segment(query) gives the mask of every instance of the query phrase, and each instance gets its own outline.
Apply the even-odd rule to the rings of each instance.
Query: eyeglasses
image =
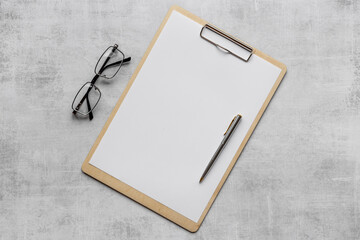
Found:
[[[108,47],[99,59],[95,67],[94,71],[96,75],[92,78],[91,82],[86,82],[80,89],[76,95],[74,99],[72,104],[73,114],[79,114],[83,116],[88,116],[91,121],[93,118],[93,111],[97,105],[101,97],[101,93],[99,88],[95,84],[99,77],[110,79],[114,77],[119,71],[122,65],[131,61],[131,57],[125,58],[124,53],[119,50],[117,43],[113,46]],[[85,102],[86,100],[86,104],[82,104]]]

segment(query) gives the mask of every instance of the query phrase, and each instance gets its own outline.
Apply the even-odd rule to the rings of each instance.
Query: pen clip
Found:
[[[239,117],[237,116],[241,117],[241,115],[239,114],[235,116],[234,117],[230,123],[225,133],[224,134],[225,136],[226,134],[230,128],[236,117]]]

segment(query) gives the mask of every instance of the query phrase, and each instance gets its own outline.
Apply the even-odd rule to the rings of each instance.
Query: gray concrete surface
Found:
[[[0,239],[218,239],[360,239],[360,2],[355,0],[279,1],[262,0],[250,1],[118,1],[44,1],[40,0],[22,1],[0,0]],[[177,4],[224,29],[286,64],[288,72],[248,144],[198,232],[192,234],[81,173],[80,166],[144,53],[171,4]],[[70,107],[74,95],[80,86],[91,78],[98,55],[109,45],[116,42],[133,60],[111,83],[99,82],[103,97],[92,122],[73,119]]]

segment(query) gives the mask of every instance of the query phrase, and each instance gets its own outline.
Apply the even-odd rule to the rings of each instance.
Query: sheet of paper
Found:
[[[281,69],[260,58],[255,55],[246,63],[231,55],[223,52],[199,36],[202,26],[174,10],[122,104],[90,161],[91,164],[163,204],[197,223],[204,210],[270,91],[280,73]],[[236,130],[204,181],[199,185],[199,180],[205,168],[222,139],[224,133],[232,119],[237,113],[243,116]]]

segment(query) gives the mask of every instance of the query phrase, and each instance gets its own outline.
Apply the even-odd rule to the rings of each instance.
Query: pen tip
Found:
[[[203,177],[201,177],[199,181],[199,183],[201,183],[203,179]]]

